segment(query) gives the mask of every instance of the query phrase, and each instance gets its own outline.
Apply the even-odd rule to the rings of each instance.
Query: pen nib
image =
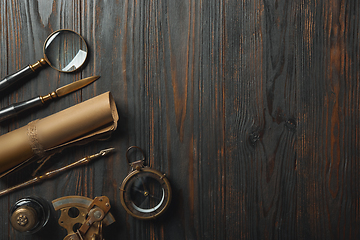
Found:
[[[111,152],[115,150],[115,148],[110,148],[102,150],[99,152],[99,155],[104,156]]]

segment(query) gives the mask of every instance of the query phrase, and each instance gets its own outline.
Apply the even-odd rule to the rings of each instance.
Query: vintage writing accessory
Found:
[[[144,220],[154,219],[161,215],[169,206],[171,199],[171,186],[165,175],[144,165],[145,161],[145,156],[141,148],[134,146],[128,148],[126,155],[126,159],[131,167],[131,171],[121,184],[120,191],[120,199],[123,206],[128,213],[132,216],[139,219]],[[140,150],[143,156],[142,159],[133,162],[129,161],[129,152],[134,149]]]
[[[31,196],[19,199],[10,210],[10,222],[13,228],[21,233],[30,234],[36,233],[46,225],[49,219],[50,215],[50,209],[49,205],[47,201],[39,197],[35,196]]]
[[[75,162],[58,169],[50,171],[40,176],[38,176],[28,181],[12,187],[4,190],[0,191],[0,197],[5,195],[9,193],[24,187],[38,183],[50,178],[51,178],[67,170],[87,164],[91,161],[99,157],[105,156],[114,150],[114,148],[107,148],[109,149],[102,150],[98,153],[88,156],[85,157]]]
[[[70,93],[80,89],[90,84],[99,78],[101,76],[93,76],[91,77],[85,78],[69,84],[59,88],[52,92],[44,96],[39,96],[20,103],[16,103],[0,110],[0,122],[15,116],[20,113],[33,108],[42,106],[47,103],[54,99],[64,96]]]
[[[104,139],[108,139],[110,135],[117,127],[118,115],[115,102],[110,92],[108,92],[51,115],[45,118],[35,120],[24,126],[7,133],[0,136],[0,174],[0,178],[16,170],[30,162],[48,157],[65,148],[77,144],[84,144],[91,141]]]
[[[44,57],[33,65],[29,65],[18,71],[17,72],[7,76],[0,81],[0,92],[2,92],[6,89],[14,84],[30,78],[39,70],[43,67],[49,65],[56,70],[63,72],[72,72],[80,68],[84,63],[86,59],[88,51],[86,43],[82,36],[75,32],[71,30],[66,29],[62,29],[54,32],[48,36],[45,42],[43,47]]]
[[[89,198],[81,196],[66,196],[53,200],[52,203],[55,210],[60,210],[61,214],[58,221],[59,225],[67,230],[67,235],[63,240],[103,240],[102,235],[102,227],[107,226],[115,222],[113,215],[109,212],[111,207],[109,199],[105,196],[97,197],[93,200]]]

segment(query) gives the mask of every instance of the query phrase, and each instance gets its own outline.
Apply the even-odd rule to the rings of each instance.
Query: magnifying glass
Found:
[[[71,30],[66,29],[62,29],[51,33],[45,41],[43,48],[44,57],[32,65],[29,65],[18,71],[12,74],[7,76],[0,81],[0,92],[15,84],[30,78],[39,70],[43,67],[48,65],[58,71],[63,72],[73,72],[80,68],[84,63],[86,59],[88,52],[87,45],[85,41],[82,36],[75,32]]]

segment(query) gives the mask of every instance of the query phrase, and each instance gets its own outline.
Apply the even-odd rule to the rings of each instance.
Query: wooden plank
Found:
[[[358,238],[359,194],[357,190],[359,179],[355,172],[359,172],[359,165],[357,159],[359,146],[358,135],[359,123],[358,118],[359,114],[357,90],[359,86],[358,72],[359,68],[359,18],[357,14],[359,3],[352,1],[348,2],[336,1],[328,2],[324,1],[318,4],[311,2],[305,3],[302,7],[301,17],[305,20],[302,27],[303,33],[302,48],[304,53],[301,67],[302,73],[300,85],[301,96],[299,103],[299,116],[301,122],[299,132],[299,149],[298,160],[299,178],[298,197],[298,222],[299,234],[302,238],[325,239],[337,239],[341,238],[354,239]]]
[[[243,239],[264,239],[293,238],[295,233],[296,217],[296,196],[297,176],[295,168],[296,154],[295,150],[296,142],[296,111],[297,85],[295,48],[293,36],[294,32],[295,13],[297,9],[296,4],[288,1],[267,1],[237,2],[233,1],[226,6],[225,13],[226,18],[225,85],[225,95],[229,96],[226,102],[226,145],[227,193],[226,197],[228,222],[226,226],[229,237],[239,236]]]

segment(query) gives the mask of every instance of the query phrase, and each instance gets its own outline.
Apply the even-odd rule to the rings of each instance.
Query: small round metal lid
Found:
[[[20,232],[25,232],[29,231],[35,227],[38,222],[36,210],[31,207],[27,206],[22,206],[15,210],[10,219],[11,224],[13,228]]]

